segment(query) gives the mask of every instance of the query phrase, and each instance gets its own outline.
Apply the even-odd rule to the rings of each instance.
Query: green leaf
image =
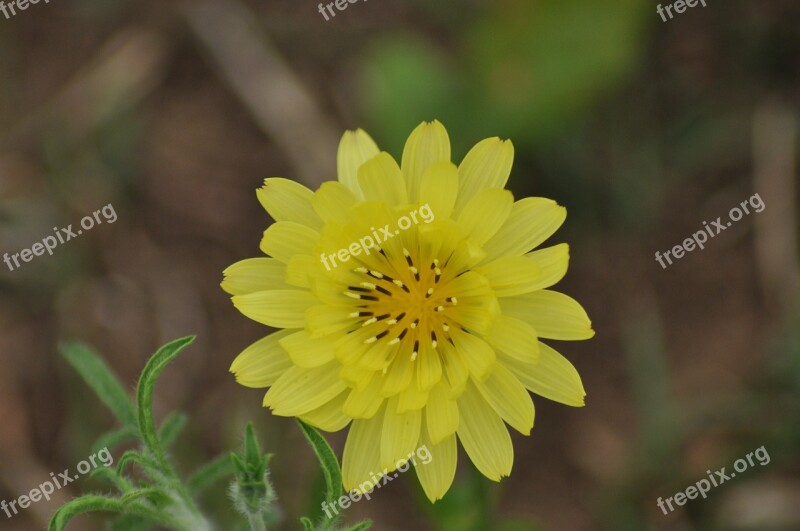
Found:
[[[326,485],[326,500],[329,504],[333,504],[337,498],[338,499],[342,492],[343,488],[342,474],[338,460],[330,446],[324,438],[316,429],[299,419],[296,419],[305,436],[315,453],[321,465],[325,479]]]
[[[124,507],[127,507],[138,500],[145,499],[157,504],[166,503],[170,502],[170,497],[163,489],[156,487],[148,487],[128,492],[121,497],[120,500]]]
[[[188,421],[188,417],[182,413],[172,413],[164,421],[161,426],[159,434],[159,438],[164,449],[170,448],[185,427]]]
[[[63,531],[73,517],[90,512],[112,512],[137,516],[172,529],[183,529],[180,523],[173,520],[169,515],[163,514],[147,506],[139,504],[131,504],[126,506],[118,499],[95,495],[85,495],[67,503],[57,510],[49,523],[48,531]]]
[[[92,470],[89,476],[116,486],[119,491],[123,494],[133,489],[132,484],[125,478],[118,473],[115,469],[102,467]]]
[[[234,468],[230,455],[226,454],[218,457],[203,466],[194,473],[188,481],[187,485],[191,494],[195,496],[202,492],[215,483],[233,474]]]
[[[187,346],[194,341],[195,336],[188,336],[168,343],[159,349],[150,359],[141,374],[137,387],[138,424],[141,437],[147,449],[155,455],[157,460],[162,463],[166,463],[166,457],[158,439],[152,408],[152,401],[155,384],[157,379],[166,366]]]
[[[103,360],[92,350],[86,345],[75,342],[63,343],[60,348],[62,354],[70,364],[81,376],[88,386],[92,388],[100,399],[120,421],[124,426],[133,429],[137,429],[136,415],[132,404],[122,385]]]
[[[94,495],[86,495],[67,503],[57,510],[50,522],[48,527],[48,531],[62,531],[73,517],[88,512],[122,512],[122,503],[117,499]]]
[[[315,531],[314,525],[313,524],[311,520],[307,517],[301,517],[300,520],[303,526],[304,531]]]
[[[371,528],[373,524],[372,520],[365,520],[351,527],[346,529],[346,531],[363,531]]]
[[[162,472],[160,469],[159,464],[152,459],[134,450],[127,450],[118,460],[116,470],[118,475],[122,476],[124,475],[125,467],[130,463],[138,464],[151,477],[158,477]]]

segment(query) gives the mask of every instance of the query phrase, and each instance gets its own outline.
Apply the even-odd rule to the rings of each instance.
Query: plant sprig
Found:
[[[270,454],[262,454],[252,423],[246,424],[242,452],[220,456],[202,466],[185,481],[181,478],[169,455],[168,451],[188,422],[186,415],[179,413],[170,414],[159,427],[152,410],[153,394],[157,380],[167,365],[195,340],[193,335],[166,344],[151,357],[141,374],[137,385],[135,405],[127,395],[122,385],[103,360],[87,346],[79,343],[68,343],[61,346],[62,354],[122,425],[100,436],[94,448],[111,448],[130,441],[138,441],[139,449],[124,451],[115,468],[97,468],[90,475],[116,489],[118,495],[85,494],[61,506],[52,517],[47,531],[63,531],[73,517],[84,513],[97,512],[115,513],[110,529],[117,531],[145,531],[157,525],[180,531],[210,531],[216,527],[201,511],[194,499],[206,489],[223,480],[230,480],[229,493],[234,506],[244,520],[240,528],[255,531],[266,531],[267,527],[278,520],[277,496],[269,478]],[[326,441],[317,430],[298,419],[298,424],[319,460],[326,483],[326,500],[331,504],[342,492],[342,474],[337,458]],[[321,517],[316,525],[306,516],[300,519],[305,531],[333,531],[338,520]],[[361,531],[371,527],[371,521],[365,520],[346,531]],[[145,479],[133,479],[128,471],[135,466]]]

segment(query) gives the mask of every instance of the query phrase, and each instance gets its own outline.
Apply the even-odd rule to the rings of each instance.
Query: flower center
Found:
[[[423,261],[420,257],[415,257],[404,247],[401,256],[392,256],[383,249],[379,251],[383,258],[380,270],[358,267],[353,270],[361,281],[356,285],[349,285],[345,295],[357,301],[356,310],[349,316],[360,319],[360,328],[371,327],[375,333],[363,341],[370,344],[380,340],[388,341],[389,345],[395,345],[402,342],[410,347],[412,360],[416,360],[423,342],[428,342],[432,349],[436,351],[439,341],[448,340],[451,326],[457,326],[448,315],[448,311],[459,303],[448,283],[463,272],[448,268],[449,257],[443,262],[435,256]],[[399,352],[407,351],[402,347]]]

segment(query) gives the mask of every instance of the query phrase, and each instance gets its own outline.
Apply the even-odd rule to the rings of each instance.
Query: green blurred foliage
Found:
[[[379,38],[366,56],[363,67],[365,113],[371,126],[392,152],[400,152],[407,133],[422,120],[441,119],[451,133],[455,154],[462,154],[470,143],[490,133],[513,138],[518,147],[530,147],[551,138],[582,117],[588,107],[634,72],[645,50],[650,7],[645,3],[628,0],[579,0],[567,3],[554,0],[505,0],[485,6],[487,10],[465,28],[452,28],[455,51],[449,54],[436,44],[415,35],[397,34]]]

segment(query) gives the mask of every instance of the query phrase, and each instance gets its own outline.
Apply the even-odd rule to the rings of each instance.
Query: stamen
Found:
[[[358,267],[354,269],[355,272],[365,274],[369,272],[369,271],[367,268],[363,267]]]
[[[370,275],[379,279],[385,278],[384,277],[384,275],[378,271],[370,270],[369,273]]]
[[[432,331],[431,334],[432,344],[432,348],[435,349],[436,349],[437,345],[437,340],[435,332]]]
[[[361,299],[361,295],[359,295],[348,291],[343,293],[345,294],[345,295],[354,299]]]
[[[444,310],[444,306],[440,306],[442,305],[438,306],[435,310],[437,312],[442,312]]]
[[[456,296],[446,299],[454,305],[457,305],[458,302]]]
[[[386,313],[388,314],[384,314],[377,316],[377,320],[381,320],[385,319],[391,315],[391,314]]]
[[[416,329],[417,325],[418,325],[419,319],[416,319],[415,321],[411,323],[410,327],[413,329]]]
[[[444,332],[448,332],[450,330],[450,326],[448,324],[444,323],[443,325],[442,323],[442,328]]]
[[[397,319],[392,319],[388,321],[387,320],[387,324],[392,325],[397,324]]]
[[[411,358],[411,361],[413,361],[417,358],[418,354],[419,346],[419,342],[418,340],[414,342],[414,347]]]
[[[367,344],[373,343],[377,341],[377,337],[372,337],[368,339],[363,342]]]
[[[377,322],[377,318],[373,317],[368,320],[367,320],[362,323],[362,327],[365,327],[374,323]]]
[[[391,292],[381,286],[376,286],[375,289],[383,294],[391,296]]]
[[[381,339],[387,335],[388,335],[389,331],[387,330],[384,331],[380,333],[376,336],[377,339]]]
[[[375,284],[367,282],[361,282],[361,284],[359,284],[365,288],[367,288],[370,290],[375,290],[375,289],[377,286]]]
[[[389,345],[393,345],[397,344],[401,341],[399,337],[397,337],[389,341]]]
[[[348,317],[355,318],[359,317],[359,313],[361,312],[354,312],[348,315],[350,316]]]

